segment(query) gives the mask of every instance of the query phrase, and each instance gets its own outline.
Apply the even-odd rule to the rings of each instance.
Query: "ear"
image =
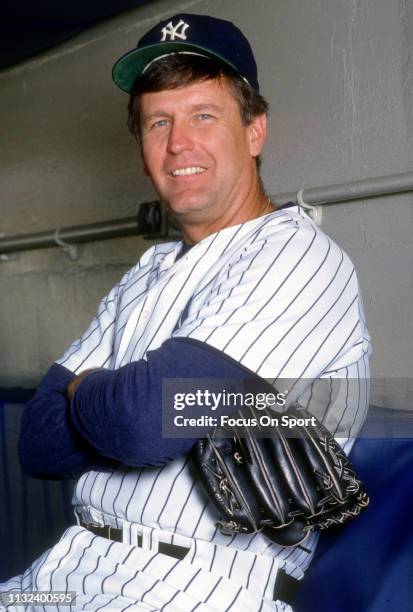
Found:
[[[256,157],[260,155],[262,151],[264,143],[266,139],[267,131],[267,117],[265,113],[254,118],[248,126],[248,137],[249,147],[250,153],[252,157]]]

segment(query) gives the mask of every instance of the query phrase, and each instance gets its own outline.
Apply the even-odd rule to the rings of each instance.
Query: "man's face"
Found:
[[[167,203],[179,221],[184,224],[203,224],[213,228],[218,225],[218,229],[237,222],[238,212],[256,190],[257,176],[255,157],[260,154],[265,137],[265,117],[259,117],[246,127],[242,122],[238,104],[225,80],[206,80],[177,89],[143,94],[140,103],[140,123],[142,156],[147,171],[160,198]]]

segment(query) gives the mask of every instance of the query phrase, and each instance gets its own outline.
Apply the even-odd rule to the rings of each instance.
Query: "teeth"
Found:
[[[172,176],[181,176],[198,174],[204,172],[205,170],[204,168],[195,166],[193,167],[182,168],[175,170],[171,171]]]

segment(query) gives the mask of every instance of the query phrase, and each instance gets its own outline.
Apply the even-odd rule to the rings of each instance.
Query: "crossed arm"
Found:
[[[222,378],[241,379],[252,374],[227,355],[201,342],[185,338],[168,339],[159,349],[149,352],[146,359],[130,363],[116,370],[99,369],[86,371],[77,376],[61,365],[55,363],[47,373],[33,397],[27,405],[22,417],[19,444],[19,457],[24,472],[31,476],[48,478],[75,477],[87,469],[110,469],[120,464],[135,466],[148,466],[161,465],[190,450],[196,438],[172,439],[162,437],[162,378]]]

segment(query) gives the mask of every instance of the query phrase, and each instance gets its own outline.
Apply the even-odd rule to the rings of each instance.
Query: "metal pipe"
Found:
[[[372,197],[408,192],[413,190],[413,171],[399,174],[375,178],[364,179],[357,181],[306,189],[302,193],[302,200],[308,204],[314,204],[323,205],[344,202]],[[291,201],[296,201],[297,192],[289,192],[271,196],[274,201],[281,204]]]
[[[13,253],[32,249],[47,248],[55,246],[62,246],[62,243],[73,244],[138,234],[138,223],[136,217],[128,217],[109,221],[91,224],[67,227],[60,230],[52,230],[29,234],[22,235],[8,236],[0,238],[0,254]]]
[[[27,250],[57,246],[62,246],[62,243],[75,244],[124,236],[135,235],[139,233],[137,218],[132,217],[86,225],[67,227],[60,230],[54,230],[22,235],[0,237],[0,254],[14,253]],[[302,200],[308,204],[331,204],[378,196],[388,195],[413,191],[413,172],[399,174],[321,187],[305,189],[302,193]],[[297,191],[270,196],[273,201],[281,204],[291,201],[296,201]]]

